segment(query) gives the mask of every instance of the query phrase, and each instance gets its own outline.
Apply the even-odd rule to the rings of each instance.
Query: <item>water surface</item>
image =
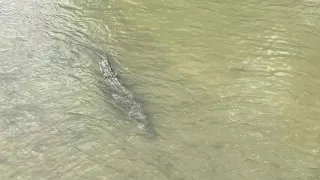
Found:
[[[320,85],[320,54],[318,50],[320,43],[320,4],[317,0],[281,1],[266,1],[248,0],[239,2],[229,1],[190,0],[166,1],[129,0],[111,1],[84,1],[60,0],[28,1],[0,0],[0,179],[53,179],[99,179],[137,179],[141,180],[192,179],[247,180],[292,179],[311,180],[320,179],[320,97],[318,93]],[[103,91],[103,82],[98,65],[99,57],[87,47],[96,48],[114,56],[112,63],[117,70],[121,80],[143,104],[159,136],[154,140],[136,134],[135,123],[126,123],[124,114],[112,105],[111,100]]]

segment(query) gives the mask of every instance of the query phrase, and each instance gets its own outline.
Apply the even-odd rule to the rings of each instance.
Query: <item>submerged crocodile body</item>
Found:
[[[108,90],[111,94],[115,105],[126,113],[130,119],[135,119],[138,123],[138,128],[144,131],[149,136],[154,136],[155,132],[145,112],[140,103],[136,101],[132,93],[124,86],[120,82],[115,71],[114,71],[109,62],[109,60],[106,54],[102,53],[98,53],[100,57],[99,60],[100,69],[102,73],[104,81],[108,89]]]

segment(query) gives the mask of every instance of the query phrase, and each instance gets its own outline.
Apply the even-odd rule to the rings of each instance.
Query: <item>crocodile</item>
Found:
[[[98,52],[100,69],[102,73],[103,79],[108,91],[112,95],[114,105],[120,109],[128,116],[130,120],[134,120],[138,123],[137,127],[145,134],[150,137],[155,137],[156,133],[152,125],[147,116],[145,111],[142,106],[141,103],[136,100],[132,92],[125,87],[119,80],[118,75],[109,62],[110,56],[104,53]]]

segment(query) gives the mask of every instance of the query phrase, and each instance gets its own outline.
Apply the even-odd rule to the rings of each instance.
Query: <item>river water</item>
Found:
[[[261,1],[253,0],[240,1],[180,0],[171,1],[127,0],[40,0],[0,0],[0,180],[7,180],[45,180],[69,179],[114,180],[132,179],[147,180],[212,180],[254,180],[320,180],[320,70],[320,23],[320,0],[310,0]],[[99,57],[87,46],[98,49],[113,56],[112,63],[119,75],[121,81],[143,105],[158,134],[156,138],[150,139],[138,133],[134,122],[127,123],[125,115],[111,104],[111,99],[103,90],[104,86],[98,65]]]

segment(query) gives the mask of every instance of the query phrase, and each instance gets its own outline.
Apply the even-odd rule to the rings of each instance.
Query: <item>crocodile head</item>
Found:
[[[145,124],[147,123],[147,119],[145,118],[147,118],[145,113],[139,104],[135,103],[131,108],[128,114],[130,118],[132,118],[136,120],[140,123]]]
[[[155,137],[157,133],[156,133],[153,126],[147,118],[148,118],[147,116],[141,107],[137,102],[134,106],[132,106],[130,111],[129,113],[129,117],[136,120],[138,122],[137,127],[138,129],[143,130],[139,132],[141,133],[142,132],[149,137]]]

